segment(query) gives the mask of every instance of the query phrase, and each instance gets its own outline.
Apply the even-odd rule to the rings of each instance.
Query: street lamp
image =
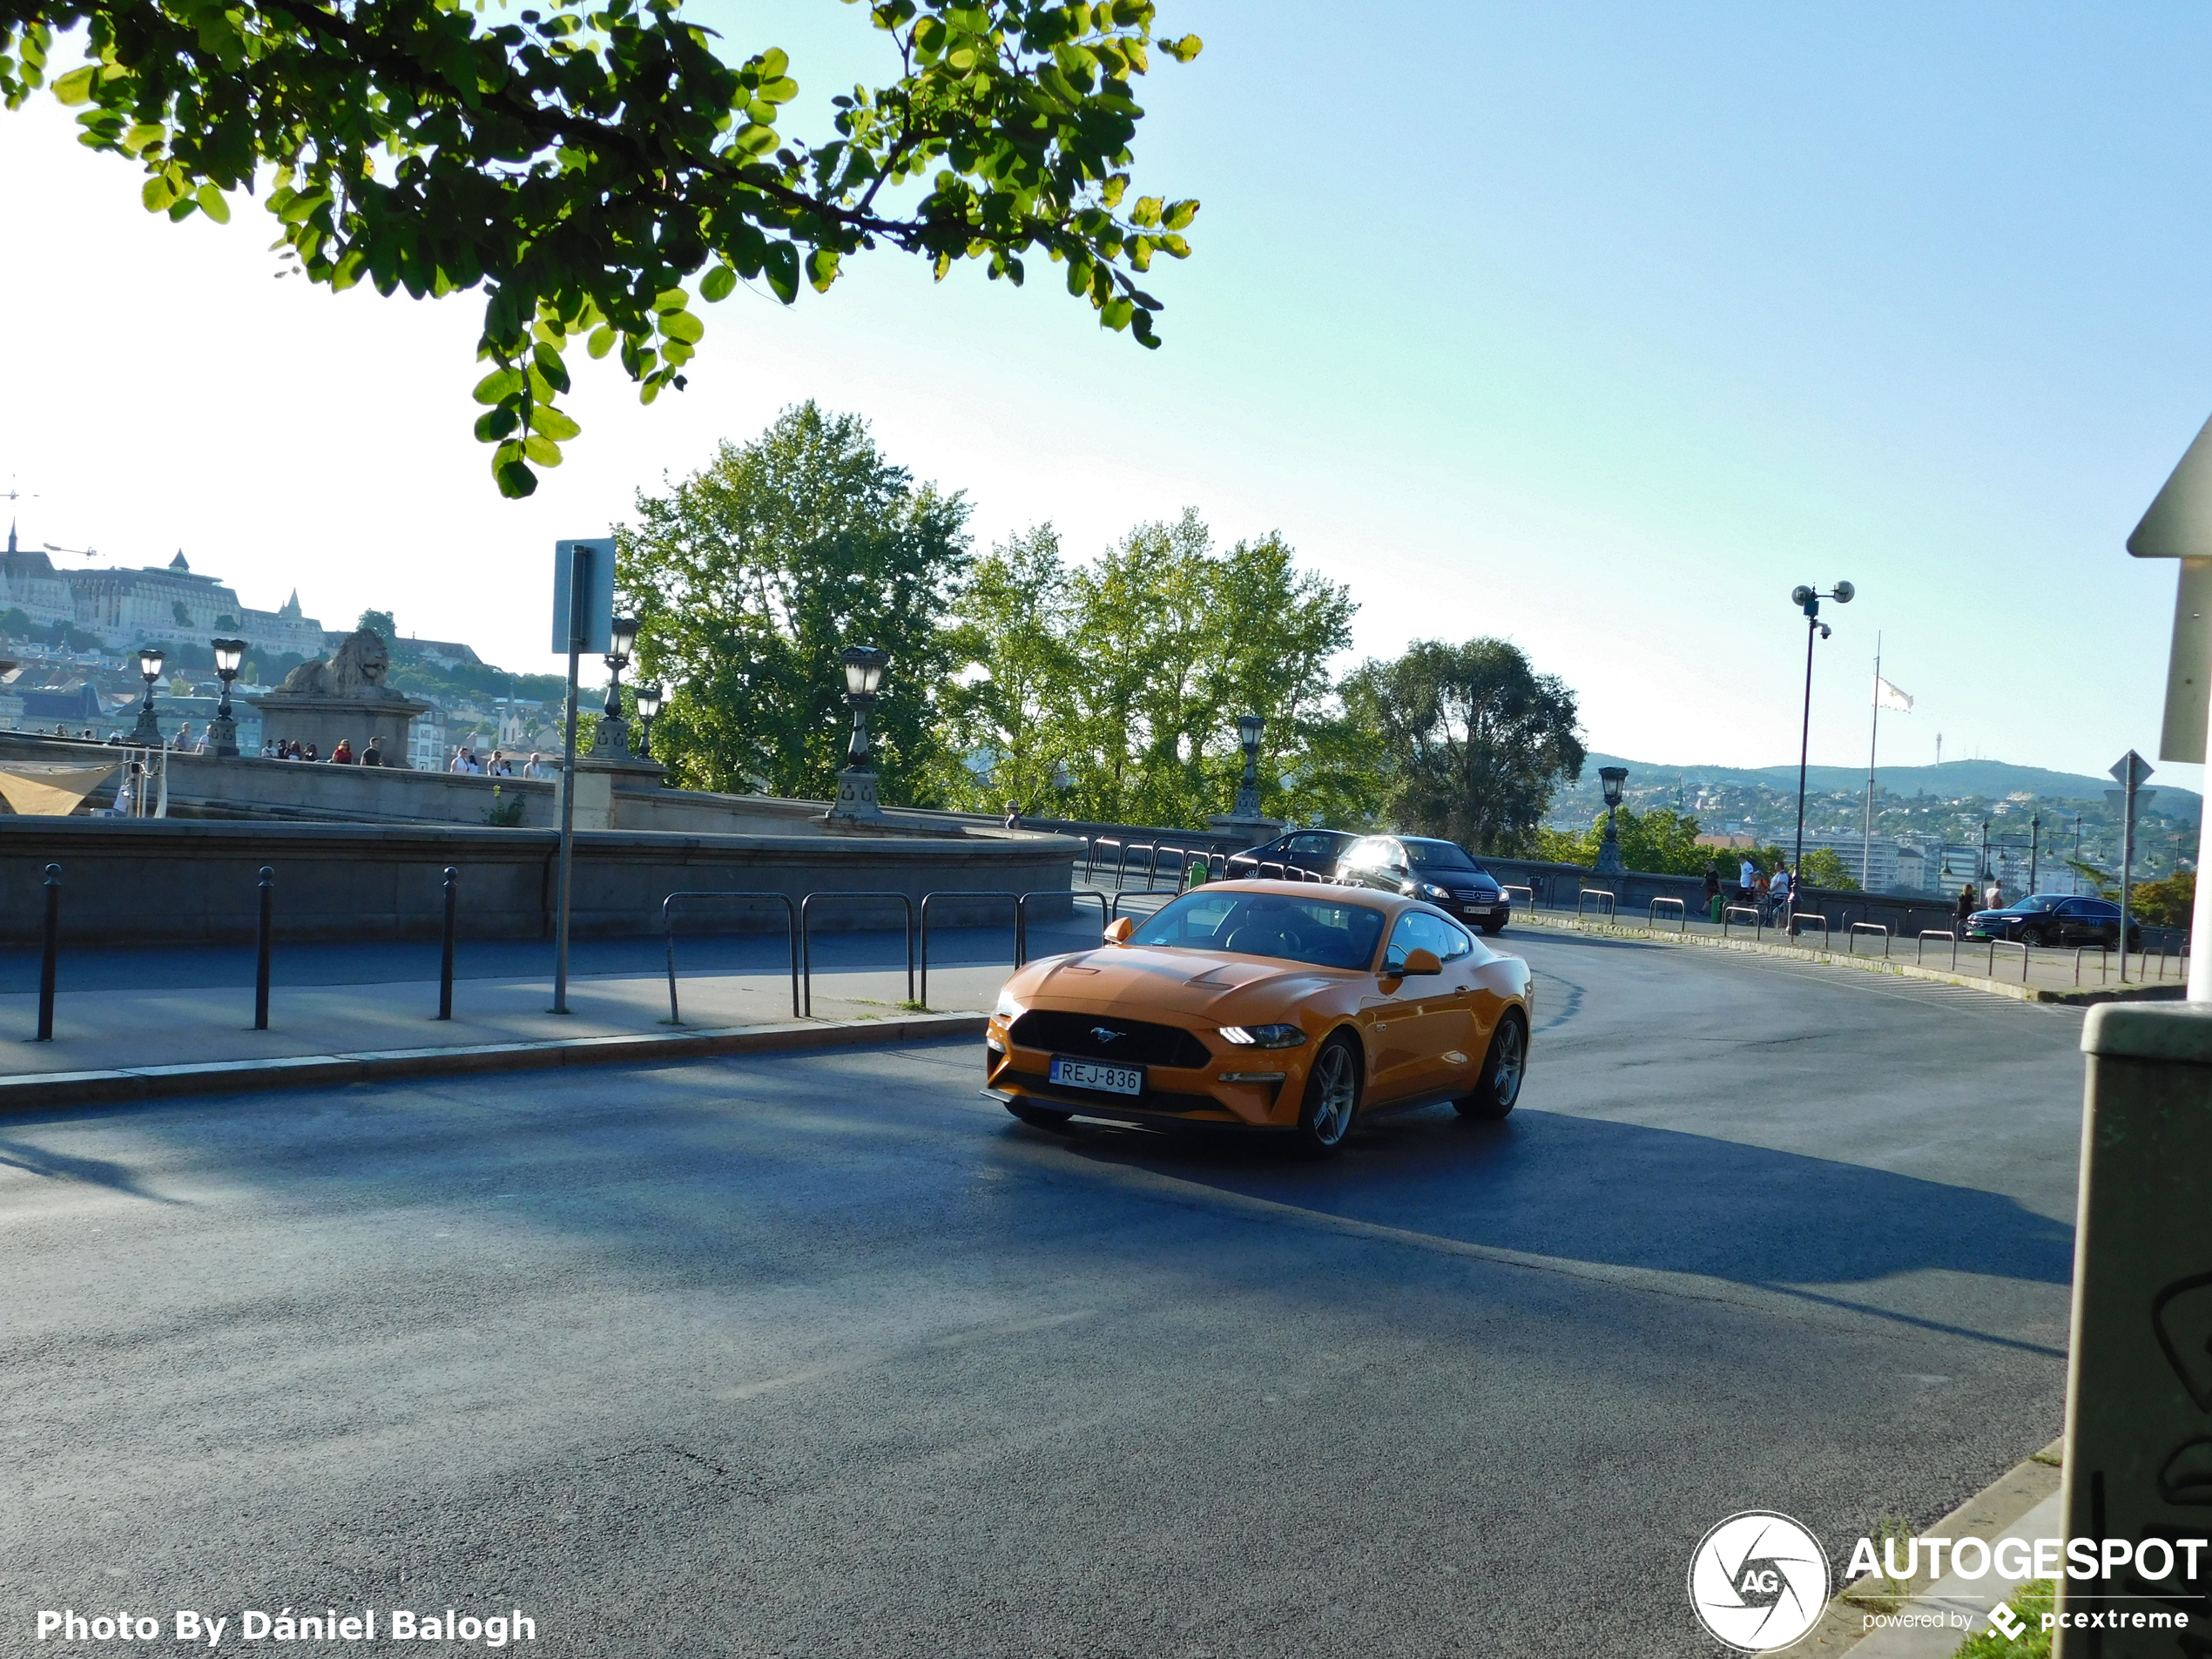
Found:
[[[1267,723],[1264,717],[1256,713],[1248,713],[1238,717],[1237,725],[1244,759],[1242,777],[1232,809],[1232,819],[1255,821],[1260,818],[1257,769],[1257,759],[1262,738]]]
[[[657,683],[639,685],[633,693],[633,699],[643,730],[638,752],[641,759],[651,759],[651,726],[660,711],[663,698],[663,688]]]
[[[1830,593],[1823,594],[1811,586],[1800,585],[1792,590],[1791,600],[1800,607],[1808,623],[1805,684],[1801,741],[1800,775],[1797,804],[1795,855],[1791,867],[1792,886],[1803,879],[1804,804],[1809,751],[1810,709],[1815,639],[1831,637],[1830,626],[1818,621],[1819,604],[1822,598],[1832,598],[1838,604],[1849,604],[1856,595],[1853,583],[1839,580]]]
[[[609,649],[603,659],[609,671],[610,678],[602,717],[591,751],[595,758],[613,755],[627,759],[630,756],[627,725],[622,715],[620,674],[631,659],[637,629],[636,618],[618,616],[610,620]]]
[[[1607,822],[1595,869],[1602,873],[1621,873],[1624,868],[1617,837],[1617,811],[1622,802],[1628,768],[1618,766],[1600,767],[1600,777],[1604,802],[1608,808]]]
[[[239,752],[237,743],[235,721],[233,715],[232,686],[239,673],[247,644],[243,639],[217,638],[211,640],[217,672],[221,682],[220,700],[215,718],[211,724],[209,752],[219,758],[237,758]]]
[[[132,738],[133,743],[158,747],[164,741],[154,707],[154,689],[165,664],[165,652],[158,646],[141,647],[138,655],[139,671],[146,684],[145,697]]]
[[[839,657],[845,676],[848,698],[853,711],[853,726],[848,748],[848,770],[865,772],[869,753],[867,725],[868,712],[875,706],[882,674],[893,659],[892,653],[874,646],[860,645],[846,647]]]

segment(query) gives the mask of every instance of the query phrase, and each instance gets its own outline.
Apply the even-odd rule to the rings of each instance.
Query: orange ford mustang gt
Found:
[[[1284,1132],[1316,1154],[1335,1151],[1359,1116],[1450,1102],[1467,1116],[1501,1119],[1514,1108],[1524,1076],[1530,1027],[1531,974],[1524,960],[1498,954],[1433,906],[1390,894],[1270,880],[1209,884],[1177,899],[1148,919],[1117,921],[1098,949],[1031,962],[1008,980],[987,1028],[987,1092],[1028,1123],[1059,1130],[1075,1115],[1138,1123],[1239,1126]]]

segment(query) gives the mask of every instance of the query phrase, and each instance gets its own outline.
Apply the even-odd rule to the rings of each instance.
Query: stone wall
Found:
[[[116,948],[144,943],[249,943],[255,935],[260,867],[275,869],[277,937],[292,941],[435,939],[442,927],[443,867],[459,868],[458,931],[464,938],[549,939],[553,935],[558,838],[555,831],[429,826],[353,826],[0,816],[0,940],[20,948],[39,938],[44,866],[63,867],[63,937],[69,945]],[[697,835],[615,830],[577,833],[571,921],[578,935],[658,934],[664,897],[676,890],[759,890],[785,894],[887,892],[907,894],[918,912],[926,894],[1067,893],[1078,844],[1066,838],[1028,834],[964,837]],[[693,911],[692,929],[782,932],[781,906],[722,906]],[[898,927],[903,912],[894,902],[859,900],[817,907],[820,931]],[[978,897],[933,903],[932,927],[1010,924],[1011,901]],[[1033,919],[1067,915],[1065,896],[1031,904]]]

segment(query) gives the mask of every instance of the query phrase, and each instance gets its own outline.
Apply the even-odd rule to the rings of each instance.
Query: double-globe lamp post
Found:
[[[1266,724],[1265,718],[1255,712],[1238,716],[1238,729],[1244,758],[1243,773],[1232,808],[1232,818],[1240,820],[1258,820],[1260,813],[1257,759]]]
[[[1597,873],[1617,873],[1623,872],[1624,865],[1617,837],[1617,813],[1623,798],[1623,787],[1629,769],[1618,766],[1600,767],[1600,776],[1604,803],[1608,809],[1607,821],[1595,868]]]
[[[638,626],[636,618],[618,616],[610,620],[610,649],[603,659],[609,671],[610,678],[600,727],[593,745],[595,754],[615,752],[627,757],[629,752],[627,725],[621,711],[620,674],[631,660]]]
[[[1848,581],[1838,581],[1831,591],[1824,594],[1808,585],[1797,586],[1791,596],[1806,617],[1808,626],[1805,682],[1801,739],[1800,770],[1794,856],[1791,872],[1792,908],[1796,903],[1796,889],[1803,879],[1804,813],[1809,751],[1810,707],[1815,640],[1831,636],[1831,628],[1818,620],[1820,601],[1831,597],[1839,604],[1849,604],[1855,596],[1855,587]]]
[[[884,671],[892,660],[892,653],[875,646],[848,646],[840,652],[840,661],[846,678],[847,696],[853,710],[853,725],[848,747],[847,769],[857,772],[867,771],[869,752],[867,718],[878,701],[878,691]]]

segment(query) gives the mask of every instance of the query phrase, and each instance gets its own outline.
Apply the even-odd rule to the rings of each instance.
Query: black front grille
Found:
[[[1010,1028],[1011,1041],[1023,1048],[1078,1057],[1186,1069],[1203,1068],[1211,1062],[1211,1054],[1193,1034],[1175,1027],[1089,1014],[1032,1009],[1020,1016]],[[1110,1038],[1100,1037],[1099,1031],[1120,1034]]]

